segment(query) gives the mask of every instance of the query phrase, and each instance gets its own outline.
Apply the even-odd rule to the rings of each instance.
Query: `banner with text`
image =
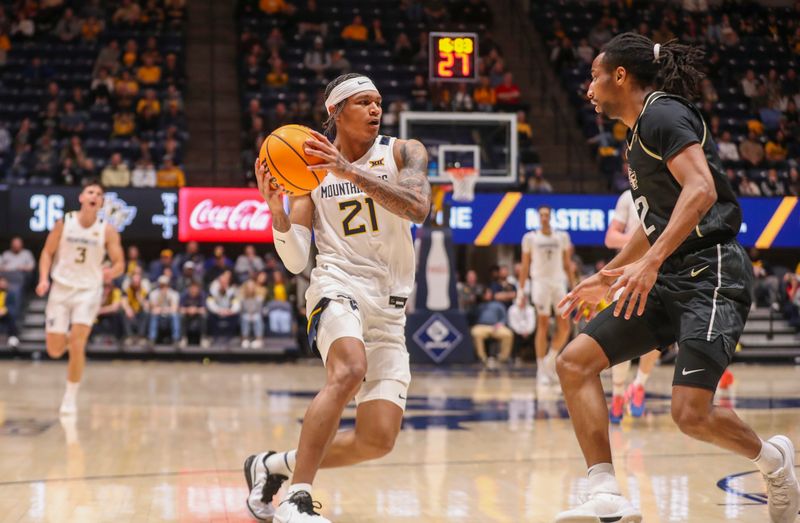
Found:
[[[539,228],[538,207],[546,204],[553,208],[552,223],[554,228],[568,231],[575,246],[602,246],[607,228],[612,220],[617,199],[617,195],[586,195],[499,193],[476,194],[474,202],[462,203],[450,201],[450,223],[456,243],[484,246],[495,244],[518,244],[525,233]],[[756,246],[760,248],[781,247],[800,247],[800,207],[797,197],[779,198],[741,198],[743,221],[738,239],[746,246]]]
[[[196,188],[180,188],[179,197],[179,241],[220,242],[273,242],[271,212],[256,188]]]
[[[150,189],[109,189],[105,193],[104,205],[100,216],[116,227],[126,240],[173,240],[178,220],[177,206],[178,196],[177,191]],[[79,209],[80,205],[78,199],[81,189],[76,187],[11,187],[8,192],[8,226],[2,232],[12,235],[17,235],[27,238],[43,237],[66,212]]]

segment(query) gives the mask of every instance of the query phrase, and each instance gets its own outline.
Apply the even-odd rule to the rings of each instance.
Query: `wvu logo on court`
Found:
[[[373,160],[369,160],[369,164],[370,168],[376,168],[374,167],[384,166],[384,158],[379,158],[381,159]]]
[[[107,221],[120,232],[123,232],[125,228],[131,224],[137,215],[137,207],[129,205],[114,192],[105,193],[104,205],[102,211],[102,218]]]

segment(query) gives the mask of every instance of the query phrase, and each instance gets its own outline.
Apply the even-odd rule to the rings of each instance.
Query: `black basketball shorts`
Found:
[[[649,294],[645,310],[642,316],[634,315],[627,321],[622,313],[619,317],[613,317],[614,303],[602,311],[582,331],[599,343],[612,365],[638,357],[656,348],[665,349],[675,342],[680,345],[672,385],[686,385],[715,391],[720,378],[731,360],[749,312],[753,282],[753,269],[745,250],[734,240],[683,255],[673,255],[662,265],[655,285]]]

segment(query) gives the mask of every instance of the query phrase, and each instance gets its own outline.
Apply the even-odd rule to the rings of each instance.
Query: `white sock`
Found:
[[[537,368],[537,373],[539,369],[543,368],[543,358],[538,358],[538,356],[536,360]]]
[[[292,451],[277,453],[270,456],[266,461],[266,465],[271,474],[279,474],[287,476],[291,476],[296,463],[296,450],[292,450]]]
[[[304,491],[311,495],[312,491],[312,485],[305,483],[299,483],[293,484],[289,487],[287,494],[287,498],[292,496],[296,492]]]
[[[599,493],[606,493],[620,495],[620,489],[615,476],[613,465],[610,463],[600,463],[593,466],[588,470],[589,490],[590,494]]]
[[[784,456],[781,450],[776,446],[768,442],[762,441],[762,447],[758,457],[753,460],[753,462],[763,474],[772,474],[782,467],[784,462]]]
[[[643,386],[644,387],[649,378],[649,373],[644,373],[640,368],[638,371],[637,369],[637,374],[635,380],[634,379],[634,384]]]
[[[66,387],[64,397],[65,400],[75,401],[77,394],[80,384],[80,382],[74,382],[66,381]]]
[[[612,367],[612,391],[613,395],[618,396],[624,395],[625,389],[625,384],[630,366],[630,361],[625,361]]]

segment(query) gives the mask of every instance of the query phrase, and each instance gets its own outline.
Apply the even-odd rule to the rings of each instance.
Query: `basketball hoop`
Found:
[[[452,167],[445,170],[453,186],[453,201],[465,203],[474,201],[474,190],[478,178],[476,169],[469,167]]]

